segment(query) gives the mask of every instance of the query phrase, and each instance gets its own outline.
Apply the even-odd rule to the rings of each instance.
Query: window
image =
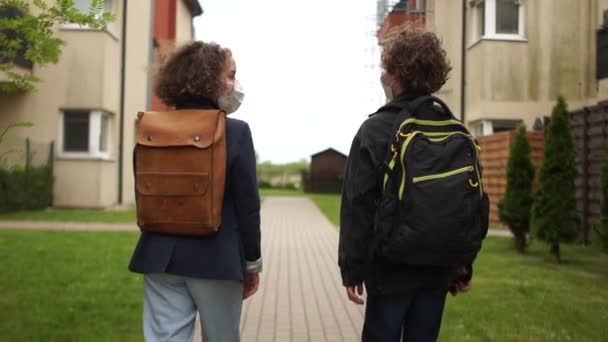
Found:
[[[493,134],[493,128],[492,121],[488,120],[482,120],[470,124],[471,128],[471,132],[475,137],[479,137]]]
[[[518,119],[497,119],[493,120],[481,120],[473,122],[469,124],[471,128],[471,133],[476,137],[491,135],[495,133],[506,131],[514,130],[521,125],[522,121]]]
[[[496,34],[519,34],[519,6],[518,1],[512,0],[496,0]]]
[[[596,73],[597,71],[597,79],[601,79],[608,78],[608,28],[604,28],[597,31],[597,57],[596,59],[597,63]]]
[[[33,62],[29,60],[24,56],[28,45],[28,40],[24,33],[14,29],[0,28],[0,36],[2,36],[3,49],[0,53],[0,63],[3,64],[11,62],[21,67],[31,70],[33,67]],[[10,6],[0,5],[0,19],[10,22],[14,19],[21,17],[24,15],[23,11],[19,8]],[[10,45],[4,45],[6,44],[16,44],[11,48],[4,48]],[[3,25],[3,27],[8,27],[7,25]]]
[[[90,117],[89,112],[66,112],[64,115],[63,138],[63,152],[84,152],[88,153],[89,149],[89,135]]]
[[[90,7],[92,0],[75,0],[74,2],[75,6],[80,12],[85,13],[89,13],[90,11]],[[104,10],[107,12],[112,12],[113,10],[113,0],[105,0],[104,3]]]
[[[87,14],[91,12],[90,9],[93,0],[74,0],[74,5],[76,9],[83,13]],[[62,29],[67,29],[86,30],[90,28],[87,26],[81,26],[77,24],[69,22],[62,24]],[[114,13],[114,0],[104,0],[104,11],[107,12]],[[112,35],[116,36],[114,32],[115,30],[116,20],[107,24],[105,31]]]
[[[75,3],[75,7],[81,12],[84,13],[88,13],[89,11],[89,7],[91,3],[89,0],[75,0],[74,5]]]
[[[101,115],[100,120],[101,120],[100,124],[99,139],[99,151],[103,153],[109,153],[109,145],[108,136],[107,132],[109,132],[109,116],[107,115]]]
[[[472,0],[470,3],[473,8],[474,13],[473,24],[473,31],[474,41],[481,39],[524,40],[524,0]]]
[[[111,117],[106,113],[96,111],[92,112],[86,111],[64,111],[62,118],[60,137],[61,141],[61,152],[64,157],[97,158],[101,158],[106,159],[110,158],[111,142]]]

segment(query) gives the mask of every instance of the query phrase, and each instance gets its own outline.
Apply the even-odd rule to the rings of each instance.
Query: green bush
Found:
[[[272,188],[272,184],[268,181],[264,180],[259,180],[258,183],[258,188],[263,189],[268,189]]]
[[[550,245],[552,254],[556,257],[557,261],[561,262],[560,249],[560,243],[574,242],[579,234],[580,219],[577,212],[575,195],[576,191],[575,180],[577,175],[576,160],[576,151],[570,125],[570,120],[565,99],[560,96],[556,105],[553,110],[550,122],[545,132],[545,142],[543,163],[540,168],[539,177],[539,189],[535,196],[532,212],[531,227],[536,237]]]
[[[500,220],[506,224],[514,235],[516,248],[520,252],[524,252],[527,246],[527,234],[529,233],[530,219],[530,215],[533,199],[533,193],[532,188],[535,170],[531,158],[531,149],[529,144],[525,126],[522,125],[518,130],[511,148],[507,168],[507,186],[504,196],[498,205]]]
[[[273,189],[294,190],[298,190],[298,186],[296,184],[288,182],[289,183],[279,184],[274,184],[274,185],[270,182],[265,180],[262,180],[258,181],[258,188],[261,189]]]
[[[52,205],[53,177],[51,167],[33,167],[28,169],[18,168],[6,169],[8,168],[0,168],[0,213],[7,212],[34,209],[43,209]]]

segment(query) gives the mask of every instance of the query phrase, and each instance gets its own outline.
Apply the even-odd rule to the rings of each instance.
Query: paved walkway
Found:
[[[274,198],[270,197],[265,200],[262,209],[263,256],[265,264],[260,291],[244,304],[241,328],[243,341],[294,341],[355,341],[359,339],[363,318],[363,308],[348,301],[342,286],[337,261],[338,233],[333,226],[308,198]]]
[[[262,247],[264,262],[260,290],[251,298],[244,302],[241,324],[242,341],[245,342],[358,341],[363,323],[363,306],[358,306],[348,301],[342,286],[337,261],[338,231],[319,210],[310,199],[303,197],[269,197],[264,200],[262,208]],[[0,221],[1,228],[72,230],[139,231],[134,224],[69,223]],[[510,232],[492,230],[489,235],[500,236],[509,236]],[[199,327],[194,341],[201,341]]]
[[[102,223],[68,222],[56,222],[34,221],[0,221],[0,229],[14,229],[12,228],[20,229],[43,230],[63,230],[86,231],[129,231],[138,232],[139,230],[136,224],[130,223]]]

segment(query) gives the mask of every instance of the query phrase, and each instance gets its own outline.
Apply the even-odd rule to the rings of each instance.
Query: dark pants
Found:
[[[436,341],[439,333],[446,296],[446,290],[428,289],[413,289],[408,292],[394,295],[380,295],[368,296],[362,338],[362,342],[387,342],[412,341],[417,342]]]

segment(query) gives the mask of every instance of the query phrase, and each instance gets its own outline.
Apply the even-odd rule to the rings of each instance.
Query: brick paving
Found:
[[[357,341],[359,337],[363,321],[363,308],[348,301],[341,282],[337,260],[338,234],[336,229],[308,198],[300,197],[268,197],[264,202],[262,209],[263,256],[265,263],[259,292],[244,303],[241,325],[242,338],[244,342],[296,341]]]

